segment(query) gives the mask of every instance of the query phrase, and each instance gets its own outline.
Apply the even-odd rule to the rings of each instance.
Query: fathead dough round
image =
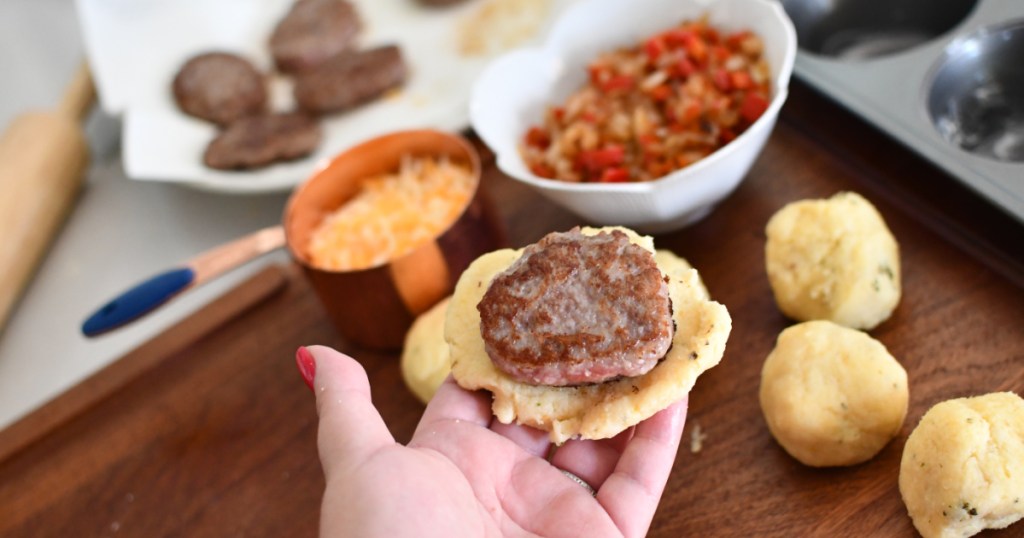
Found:
[[[853,465],[871,459],[898,433],[906,415],[908,403],[907,373],[880,343],[864,333],[826,321],[811,321],[792,326],[781,333],[775,346],[763,365],[760,389],[761,407],[772,435],[788,453],[806,465],[817,467]]]
[[[1009,391],[968,398],[953,399],[937,404],[926,413],[909,437],[903,451],[899,475],[899,489],[913,523],[924,538],[960,538],[974,535],[987,528],[1005,528],[1024,517],[1024,400]]]
[[[451,297],[443,300],[416,319],[406,336],[400,363],[403,378],[410,391],[426,405],[451,371],[451,358],[448,344],[444,338],[444,329],[447,310]],[[657,250],[654,257],[659,267],[672,268],[679,270],[693,269],[686,260],[667,250]],[[705,300],[709,299],[709,295],[702,281],[698,277],[693,283],[696,291]]]
[[[844,192],[822,200],[805,200],[789,204],[777,212],[768,222],[765,253],[767,274],[778,306],[785,315],[800,321],[826,319],[851,328],[870,329],[889,318],[899,301],[901,293],[900,261],[897,243],[877,210],[866,200],[856,193]]]
[[[722,357],[731,327],[731,319],[725,306],[710,300],[697,272],[680,258],[666,254],[655,255],[657,266],[667,278],[675,326],[672,344],[664,359],[646,374],[587,385],[559,387],[527,384],[513,379],[496,368],[488,357],[480,330],[481,321],[477,306],[493,278],[514,263],[522,254],[522,250],[504,249],[481,256],[460,276],[448,310],[444,334],[451,351],[453,376],[460,386],[469,390],[487,389],[493,396],[492,410],[497,420],[506,424],[514,422],[547,431],[552,442],[560,444],[571,438],[598,439],[611,437],[638,423],[686,396],[701,373],[718,364]],[[634,243],[650,251],[654,251],[652,239],[623,228],[584,228],[581,233],[593,235],[603,231],[620,230]]]

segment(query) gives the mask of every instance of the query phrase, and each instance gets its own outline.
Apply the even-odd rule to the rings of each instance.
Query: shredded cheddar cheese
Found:
[[[443,159],[439,160],[428,158],[404,158],[399,172],[367,179],[357,195],[326,217],[312,234],[308,247],[310,262],[317,267],[329,270],[356,270],[374,267],[409,252],[431,240],[457,219],[474,191],[471,171],[466,166]]]
[[[548,0],[490,0],[461,20],[459,25],[458,50],[463,56],[470,57],[488,56],[514,48],[535,35],[549,15],[550,7]]]

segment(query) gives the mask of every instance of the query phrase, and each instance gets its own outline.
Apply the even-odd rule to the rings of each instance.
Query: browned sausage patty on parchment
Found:
[[[361,28],[361,23],[355,8],[348,2],[341,0],[298,0],[275,28],[269,40],[270,50],[279,70],[290,73],[299,72],[313,68],[334,56],[353,47],[355,39]]]
[[[316,148],[320,142],[322,135],[320,127],[316,120],[303,114],[288,113],[245,117],[233,123],[209,144],[204,155],[204,163],[211,168],[230,170],[258,168],[275,162],[294,159],[306,156]]]
[[[399,48],[389,45],[363,51],[345,53],[335,57],[314,69],[296,76],[294,92],[296,101],[301,109],[311,113],[320,114],[344,111],[380,96],[390,89],[400,86],[407,78],[407,68]]]
[[[521,258],[493,280],[478,306],[485,349],[495,366],[513,378],[530,384],[560,386],[600,382],[621,376],[638,376],[652,369],[671,347],[674,326],[666,279],[656,265],[652,253],[630,242],[625,234],[617,230],[586,237],[577,228],[568,232],[549,234],[537,243],[526,248]]]
[[[172,89],[177,104],[187,114],[222,125],[228,124],[242,117],[260,113],[265,109],[267,97],[264,78],[249,61],[237,55],[221,52],[208,52],[189,59],[181,68],[173,80]]]

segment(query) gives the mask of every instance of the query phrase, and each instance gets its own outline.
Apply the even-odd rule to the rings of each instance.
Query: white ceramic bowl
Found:
[[[475,82],[470,101],[470,117],[473,128],[496,154],[498,167],[508,175],[531,186],[550,199],[595,224],[628,226],[651,234],[681,228],[705,216],[740,183],[764,145],[785,100],[796,51],[796,36],[793,26],[778,1],[763,0],[584,0],[568,9],[555,24],[543,48],[516,50],[493,61]],[[602,52],[635,43],[683,21],[708,14],[710,24],[725,31],[752,30],[762,38],[772,77],[772,100],[767,110],[753,125],[733,141],[698,162],[655,181],[623,184],[571,183],[542,178],[531,173],[519,153],[519,145],[529,126],[540,122],[547,107],[564,102],[570,94],[587,82],[585,66]]]

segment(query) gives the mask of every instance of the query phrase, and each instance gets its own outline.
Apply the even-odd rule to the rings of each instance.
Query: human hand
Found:
[[[463,390],[449,377],[429,403],[409,444],[397,444],[371,401],[369,384],[364,368],[353,359],[327,347],[313,346],[297,351],[299,368],[315,392],[319,417],[318,448],[326,479],[321,516],[322,536],[424,536],[538,536],[637,537],[646,534],[662,494],[680,442],[687,408],[685,399],[611,439],[595,441],[572,440],[557,448],[549,459],[548,433],[524,426],[503,424],[493,419],[488,394]],[[596,496],[563,474],[562,469],[575,474],[596,489]]]

